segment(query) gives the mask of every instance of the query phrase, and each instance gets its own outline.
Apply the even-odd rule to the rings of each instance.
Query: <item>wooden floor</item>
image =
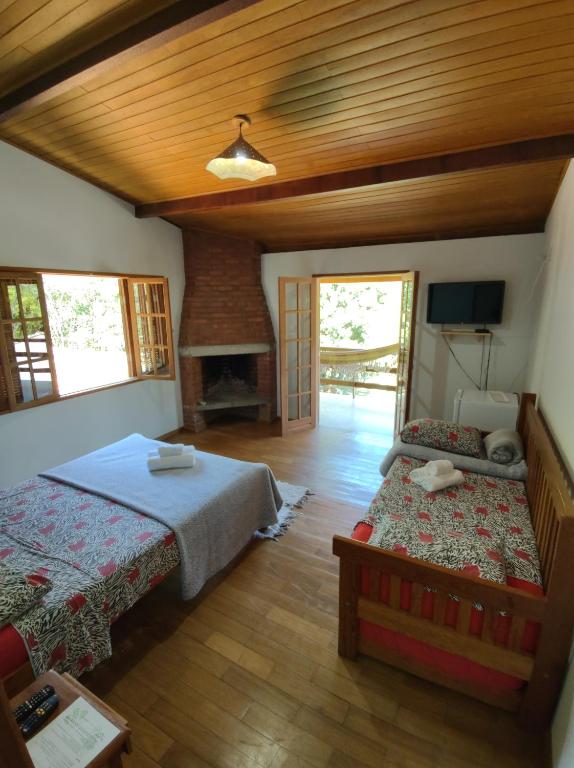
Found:
[[[379,484],[378,465],[387,439],[372,433],[349,434],[325,427],[281,440],[276,426],[226,420],[197,435],[177,435],[203,449],[242,459],[268,462],[279,479],[309,486],[315,493],[302,514],[279,542],[259,541],[250,546],[238,564],[190,604],[179,600],[177,574],[153,591],[114,627],[114,657],[81,680],[127,718],[133,730],[134,753],[125,763],[132,768],[302,768],[312,766],[335,768],[464,768],[544,765],[542,739],[520,731],[509,715],[370,660],[344,661],[336,653],[338,563],[330,552],[333,533],[349,533]]]

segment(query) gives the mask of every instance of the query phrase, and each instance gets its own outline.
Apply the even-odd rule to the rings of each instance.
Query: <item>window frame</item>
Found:
[[[0,266],[0,281],[13,279],[36,280],[45,331],[45,337],[52,379],[52,394],[39,399],[18,403],[10,392],[11,387],[10,380],[11,368],[10,359],[4,336],[4,326],[9,318],[2,317],[0,305],[0,330],[2,334],[0,341],[0,374],[4,377],[8,394],[8,409],[0,405],[0,415],[69,399],[145,380],[176,380],[172,321],[168,278],[164,276],[57,269],[48,269],[25,267],[18,268]],[[112,278],[118,280],[120,303],[125,342],[125,350],[128,366],[129,377],[120,381],[94,387],[63,395],[59,394],[50,329],[50,325],[45,298],[42,276],[46,274],[67,276]],[[141,283],[146,284],[160,285],[163,302],[163,312],[155,314],[165,320],[166,336],[164,344],[151,346],[152,350],[160,346],[165,350],[166,361],[165,372],[159,373],[155,365],[153,372],[146,372],[141,366],[141,348],[138,336],[136,316],[136,309],[132,287]]]

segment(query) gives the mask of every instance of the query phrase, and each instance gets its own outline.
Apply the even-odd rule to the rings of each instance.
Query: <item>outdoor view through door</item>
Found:
[[[280,278],[281,383],[283,423],[283,435],[293,430],[315,426],[318,418],[320,425],[358,432],[375,432],[388,435],[389,441],[401,429],[408,415],[418,273],[406,272],[389,274],[326,276],[318,278]]]

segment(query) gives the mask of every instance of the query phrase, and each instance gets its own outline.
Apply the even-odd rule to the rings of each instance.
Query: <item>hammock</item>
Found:
[[[383,347],[363,350],[357,349],[333,348],[320,348],[320,364],[325,365],[359,363],[370,362],[392,354],[398,353],[400,344],[397,343]]]

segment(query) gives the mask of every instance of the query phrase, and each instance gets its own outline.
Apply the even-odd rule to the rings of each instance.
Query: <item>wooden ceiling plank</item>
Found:
[[[23,24],[42,8],[50,4],[50,0],[20,0],[16,2],[9,3],[0,13],[0,27],[3,31],[3,36],[9,35],[14,30]]]
[[[6,33],[0,36],[0,58],[7,54],[24,40],[24,45],[36,35],[41,33],[60,19],[73,11],[82,4],[84,0],[60,0],[60,3],[48,2]]]
[[[138,143],[142,143],[139,141],[138,139]]]
[[[257,119],[257,113],[250,109],[250,113],[256,122],[257,130],[254,139],[259,147],[265,146],[268,150],[276,144],[283,144],[291,132],[303,131],[308,134],[307,122],[312,120],[313,127],[369,116],[369,122],[374,122],[386,115],[392,116],[393,106],[414,105],[413,110],[422,110],[431,99],[436,106],[474,101],[483,93],[493,96],[507,91],[509,87],[514,90],[532,90],[539,82],[544,86],[553,81],[551,76],[557,70],[556,77],[560,83],[564,78],[564,65],[574,62],[574,44],[563,51],[557,50],[555,56],[522,69],[514,68],[509,70],[499,69],[491,74],[491,84],[485,77],[466,82],[467,87],[457,82],[430,91],[409,93],[399,97],[388,96],[386,89],[376,90],[353,98],[350,94],[344,98],[344,109],[333,110],[334,102],[327,102],[319,107],[295,111],[295,107],[279,118],[265,120],[264,115]],[[198,121],[198,136],[195,140],[188,132],[179,140],[184,143],[185,154],[180,157],[189,157],[191,144],[196,148],[203,144],[210,148],[217,141],[224,143],[229,137],[229,131],[216,136],[203,130],[202,123]],[[178,145],[164,140],[165,134],[155,135],[147,130],[145,136],[148,140],[147,145],[138,144],[141,154],[157,154],[158,149],[177,149]],[[108,147],[116,149],[116,144],[107,144]],[[173,161],[178,158],[178,154],[172,154]],[[267,137],[277,137],[273,140],[267,141]]]
[[[126,29],[21,87],[15,91],[0,98],[0,122],[31,105],[42,103],[86,81],[101,72],[117,66],[134,56],[140,56],[148,50],[168,44],[171,40],[215,21],[223,16],[240,11],[262,0],[198,0],[193,4],[183,0],[179,1]]]
[[[286,178],[309,176],[329,170],[344,170],[364,164],[366,155],[362,152],[352,152],[347,148],[344,152],[326,153],[324,157],[317,151],[318,158],[296,158],[291,162],[280,165]],[[458,149],[468,148],[471,142],[476,140],[476,135],[467,136],[461,132],[464,126],[459,126],[456,133],[442,131],[440,136],[427,139],[425,134],[416,134],[418,155],[431,154],[439,154],[445,145]],[[200,168],[195,171],[191,168],[188,178],[182,179],[182,183],[175,185],[172,179],[161,180],[155,177],[153,181],[157,199],[172,197],[184,197],[187,189],[195,185],[198,178],[203,185],[204,170]],[[375,163],[389,163],[392,159],[413,157],[413,142],[405,142],[399,137],[396,145],[388,144],[383,151],[379,145],[374,149],[371,155]],[[489,132],[489,124],[486,119],[483,124],[478,124],[477,129],[482,139],[491,144],[496,144],[498,136],[503,135],[507,141],[513,138],[513,132],[507,129],[503,132],[497,125]],[[548,127],[543,114],[528,118],[534,136],[539,135]],[[574,110],[570,110],[562,115],[563,119],[558,125],[564,133],[570,129],[574,118]],[[215,178],[211,182],[212,191],[216,191],[224,185]],[[239,188],[238,182],[225,182],[227,188]],[[151,195],[154,190],[141,190],[144,195]],[[183,194],[177,195],[178,188],[182,190]]]
[[[362,133],[372,132],[372,124],[389,125],[389,121],[397,115],[408,118],[413,115],[420,121],[429,119],[425,107],[432,102],[432,119],[440,114],[441,109],[447,115],[452,113],[453,106],[459,109],[464,106],[470,109],[484,110],[498,104],[501,96],[509,109],[513,103],[535,94],[537,82],[545,89],[545,102],[556,96],[564,96],[564,85],[573,80],[574,68],[570,74],[559,72],[552,77],[531,75],[522,88],[514,87],[512,101],[508,102],[507,87],[524,81],[502,81],[491,88],[464,90],[443,98],[436,95],[423,101],[394,110],[388,102],[377,95],[363,107],[337,112],[327,109],[325,117],[319,120],[314,112],[313,128],[309,128],[304,120],[294,123],[287,121],[279,123],[273,130],[259,131],[253,139],[260,151],[270,158],[279,159],[279,155],[275,156],[276,148],[286,151],[292,143],[298,153],[315,136],[323,137],[333,132],[351,131],[351,135]],[[126,174],[140,162],[146,162],[148,169],[155,172],[183,163],[189,168],[189,163],[203,158],[203,165],[209,157],[209,149],[213,144],[208,140],[191,142],[189,138],[180,145],[173,145],[152,141],[145,135],[140,137],[134,152],[119,153],[113,146],[109,148],[117,159],[122,156],[122,168]],[[110,161],[100,163],[96,160],[89,162],[91,168],[105,167]],[[491,96],[482,101],[476,97],[483,90]],[[50,145],[52,151],[60,146],[67,148],[67,144]],[[375,107],[383,102],[385,109],[377,111]],[[169,150],[169,155],[162,154],[159,150]],[[412,125],[417,122],[407,119],[407,123]],[[347,104],[352,105],[353,99],[348,99]],[[221,137],[221,147],[225,142],[225,138]],[[266,133],[273,138],[265,140]],[[554,61],[549,64],[549,69],[555,65]]]
[[[26,41],[25,48],[33,54],[40,54],[50,47],[70,38],[80,30],[82,34],[87,31],[93,42],[99,42],[99,39],[93,40],[93,36],[98,34],[95,28],[96,23],[110,21],[116,22],[115,12],[124,13],[131,10],[132,14],[137,12],[141,4],[140,0],[99,0],[95,3],[84,0],[80,0],[79,4],[71,10],[63,14],[44,29],[36,33]],[[171,0],[153,0],[153,5],[147,0],[146,5],[150,5],[149,16],[154,10],[158,10],[157,5],[168,5]]]
[[[511,28],[514,30],[520,30],[521,33],[526,34],[535,35],[543,39],[544,33],[550,31],[557,31],[548,25],[553,22],[563,22],[564,27],[568,27],[568,20],[566,19],[548,19],[544,20],[537,25],[522,25],[521,27]],[[21,121],[22,126],[38,127],[41,123],[38,122],[44,114],[48,118],[50,118],[50,113],[57,110],[57,107],[50,109],[46,110],[38,115],[27,118]],[[488,41],[488,36],[484,39],[481,37],[475,39],[478,43],[478,53],[481,53],[487,50]],[[322,70],[326,69],[325,65],[320,65],[322,66],[314,69],[316,70],[307,70],[306,74],[313,75],[313,79]],[[412,66],[414,63],[408,56],[404,55],[397,58],[397,61],[405,61],[408,66]],[[379,60],[377,62],[384,66],[389,67],[389,61],[385,61],[379,62]],[[468,42],[463,51],[466,57],[468,54]],[[445,51],[445,55],[450,55],[454,53],[451,47],[451,50]],[[366,60],[365,61],[366,67],[362,67],[368,69],[371,62]],[[277,72],[279,77],[282,77],[283,69]],[[380,60],[382,57],[382,53],[381,49],[378,50]],[[365,58],[366,54],[359,54],[362,60]],[[302,77],[300,72],[296,74],[298,78]],[[358,62],[355,66],[360,69],[360,63]],[[342,73],[338,72],[336,76],[341,77]],[[532,26],[532,32],[526,30]],[[433,61],[433,66],[436,66],[436,60]],[[18,131],[15,130],[13,135],[17,135]],[[302,82],[306,82],[305,79],[300,78]],[[504,41],[508,45],[509,40]],[[352,57],[353,59],[357,59],[357,57]],[[500,39],[498,35],[496,39]],[[56,99],[56,103],[60,100]],[[436,50],[436,45],[433,50]],[[305,62],[302,62],[304,67]],[[123,122],[125,125],[125,120]]]
[[[123,156],[122,170],[129,175],[131,168],[136,166],[139,161],[145,160],[150,171],[158,172],[172,164],[177,164],[179,160],[186,162],[186,170],[190,167],[189,160],[198,153],[197,148],[188,148],[182,155],[174,154],[163,156],[158,153],[158,148],[162,146],[155,143],[146,142],[144,137],[139,139],[139,145],[133,158],[128,154]],[[286,139],[290,138],[290,131],[283,126],[283,135],[275,140],[262,143],[263,133],[258,133],[257,146],[271,156],[271,148],[277,145],[287,147]],[[369,106],[361,111],[365,113],[364,123],[368,124],[376,119],[378,113],[370,113]],[[325,130],[318,127],[313,130],[307,129],[304,135],[310,136],[324,134]],[[349,116],[345,114],[340,116],[344,118],[351,118],[350,126],[355,125],[354,119],[361,113],[356,111]],[[559,92],[564,89],[558,85],[552,90],[546,81],[546,88],[549,93],[553,90]],[[421,106],[416,105],[415,112],[419,110],[418,118],[422,118],[425,114]],[[90,163],[90,168],[95,171],[99,167],[97,163]],[[330,115],[327,119],[331,122],[336,121],[336,115]],[[500,85],[497,90],[504,95],[504,88]],[[115,163],[121,156],[114,152]],[[528,81],[528,86],[533,85],[534,79]],[[294,135],[293,140],[298,141],[300,136]],[[558,82],[562,83],[562,76],[558,75]],[[473,90],[467,94],[469,98],[474,94]],[[306,145],[297,145],[299,151]],[[381,118],[389,113],[383,112]],[[360,123],[356,123],[358,131]],[[441,102],[437,99],[434,104]],[[282,130],[280,125],[278,131]],[[517,98],[515,93],[513,98]]]
[[[202,52],[204,44],[208,43],[215,38],[222,39],[223,45],[221,52],[225,52],[227,44],[225,39],[239,28],[251,25],[257,25],[270,14],[279,16],[286,10],[300,4],[304,0],[273,0],[272,4],[262,3],[244,10],[239,20],[229,15],[209,27],[198,31],[178,39],[165,48],[146,53],[144,66],[139,60],[128,61],[120,70],[103,73],[86,84],[86,90],[100,92],[110,98],[130,89],[131,82],[136,86],[145,84],[152,71],[157,72],[171,66],[175,58],[182,55],[200,61],[207,57]],[[338,3],[354,1],[352,0],[334,0]],[[181,67],[173,66],[174,72]]]
[[[263,226],[262,231],[273,229],[274,232],[293,230],[293,221],[297,220],[297,228],[300,233],[311,229],[332,231],[333,227],[337,229],[352,227],[363,228],[370,223],[380,226],[386,225],[395,217],[412,215],[415,210],[419,220],[429,216],[438,221],[442,215],[445,221],[454,223],[458,217],[465,221],[475,216],[488,221],[499,217],[503,220],[522,215],[540,214],[549,198],[547,182],[543,181],[545,188],[535,201],[526,200],[527,194],[508,203],[508,194],[513,191],[507,187],[500,187],[506,194],[487,198],[491,204],[474,207],[470,211],[468,206],[467,189],[463,186],[449,194],[434,195],[434,191],[430,190],[433,200],[424,204],[414,197],[400,206],[393,206],[382,203],[357,213],[350,212],[344,215],[338,210],[334,209],[316,217],[310,211],[305,214],[298,209],[282,210],[281,216],[267,215],[258,218],[247,215],[239,219],[226,217],[222,220],[214,217],[197,217],[196,222],[216,227],[220,224],[233,228]],[[457,197],[466,197],[457,204]],[[189,217],[188,221],[191,226],[194,219]],[[481,188],[473,188],[474,193],[478,192]],[[446,209],[441,212],[443,205]],[[449,215],[452,208],[452,217]]]
[[[48,25],[43,29],[37,26],[33,29],[22,23],[16,31],[19,46],[26,51],[27,57],[21,58],[17,64],[10,60],[10,56],[0,57],[0,96],[13,90],[46,71],[71,58],[82,51],[92,47],[103,39],[137,22],[140,18],[150,15],[174,0],[145,0],[145,4],[140,0],[97,0],[99,1],[82,0],[80,4],[66,13],[67,0],[49,0],[48,4],[53,10]],[[37,16],[46,16],[44,8]]]
[[[289,46],[280,45],[281,37],[278,38],[279,46],[272,47],[267,56],[270,60],[253,59],[249,56],[246,61],[231,60],[226,56],[225,68],[233,66],[233,74],[236,79],[245,78],[249,73],[247,68],[256,68],[265,69],[274,63],[287,61],[300,58],[302,54],[307,53],[316,58],[326,49],[347,42],[349,46],[360,45],[364,48],[372,47],[376,32],[364,36],[364,13],[355,24],[345,23],[346,17],[341,16],[340,9],[332,13],[340,13],[335,19],[340,25],[334,29],[309,36],[309,24],[303,25],[302,32],[307,32],[305,39]],[[178,89],[171,87],[170,78],[156,80],[153,84],[155,95],[133,102],[140,91],[129,91],[129,103],[125,106],[112,100],[109,105],[114,109],[117,117],[122,119],[130,115],[135,108],[140,113],[147,112],[157,106],[162,106],[171,100],[182,100],[190,97],[197,92],[197,87],[202,78],[197,76],[201,71],[196,65],[188,71],[181,71],[177,73],[182,82]],[[210,90],[218,84],[225,84],[229,78],[228,70],[223,74],[219,61],[207,64],[205,89]],[[387,18],[390,12],[376,14],[376,18],[380,18],[379,26],[383,29],[396,22],[390,29],[400,28],[399,19]],[[462,4],[467,8],[469,0],[441,0],[445,8],[456,7]],[[412,23],[418,25],[421,31],[424,29],[424,19],[418,19],[411,9]],[[359,38],[347,40],[355,31]],[[370,16],[370,28],[376,26]],[[382,7],[379,0],[375,7]],[[396,4],[400,0],[392,0],[392,4]],[[447,19],[443,12],[440,18]],[[245,57],[244,52],[237,52]],[[406,9],[400,9],[404,14]]]
[[[372,33],[386,29],[396,21],[413,16],[414,11],[399,0],[365,0],[359,2],[316,0],[308,0],[300,7],[301,21],[284,29],[279,28],[250,45],[250,56],[241,45],[225,52],[225,67],[237,78],[244,78],[252,71],[259,71],[280,63],[286,64],[306,54],[311,54],[315,60],[324,58],[322,54],[329,47],[349,40],[353,42],[364,34],[366,24]],[[194,62],[189,66],[182,66],[183,62],[173,71],[152,79],[142,87],[133,89],[129,87],[125,92],[109,99],[109,104],[113,109],[132,108],[135,103],[143,102],[145,110],[151,107],[150,99],[154,98],[159,106],[176,99],[190,98],[205,79],[205,88],[210,89],[225,82],[227,78],[221,71],[221,60],[213,56],[201,62]],[[437,0],[443,7],[454,7],[469,0]]]
[[[395,11],[377,14],[369,19],[369,34],[364,34],[364,20],[315,33],[292,45],[274,49],[264,56],[248,61],[233,60],[225,65],[232,67],[233,77],[243,81],[253,69],[265,70],[279,62],[284,63],[297,59],[298,67],[303,66],[299,59],[308,52],[317,57],[317,49],[326,54],[326,60],[331,61],[341,56],[352,54],[355,49],[367,51],[380,44],[382,32],[386,50],[391,46],[394,39],[409,44],[411,50],[426,46],[435,47],[444,38],[455,39],[459,36],[475,35],[482,31],[490,31],[500,23],[499,16],[489,16],[475,19],[472,24],[466,23],[454,24],[458,17],[466,18],[474,7],[483,3],[467,3],[462,6],[419,18],[411,11],[412,19],[403,23],[393,23],[392,15]],[[159,79],[153,85],[152,93],[136,91],[126,94],[126,103],[112,100],[109,105],[115,110],[124,108],[146,110],[165,105],[174,100],[189,98],[196,95],[202,86],[198,71],[196,67],[192,72],[181,71],[178,75],[182,82],[180,86],[173,87],[173,78]],[[211,69],[205,72],[206,82],[204,87],[209,90],[227,82],[228,78],[215,71],[212,64]],[[539,7],[534,7],[531,14],[532,20],[541,21],[547,17]],[[505,23],[510,27],[520,21],[515,15],[503,14]],[[411,4],[401,9],[403,16]],[[462,0],[453,0],[456,5],[460,6]],[[440,25],[447,22],[451,25],[444,28]],[[126,117],[129,113],[121,112],[121,118]],[[501,7],[492,5],[492,12]],[[431,26],[436,32],[427,32]],[[193,73],[193,83],[189,79]],[[560,4],[562,10],[567,6]],[[465,17],[460,16],[465,10]]]
[[[475,40],[479,49],[485,49],[492,43],[497,41],[502,42],[508,42],[506,37],[509,31],[518,34],[538,34],[538,30],[541,35],[548,29],[548,25],[554,22],[560,22],[562,19],[543,18],[538,21],[541,30],[535,29],[530,33],[530,27],[537,26],[532,24],[524,24],[505,28],[501,30],[493,30],[487,35],[472,38],[466,42],[462,50],[466,51]],[[364,59],[364,65],[372,64],[372,60],[370,57],[374,51],[371,50],[359,55]],[[408,55],[406,51],[397,51],[395,53],[395,57],[403,60]],[[332,69],[335,63],[332,56],[330,62],[326,65]],[[435,52],[436,45],[421,53]],[[381,58],[381,53],[377,50],[377,64]],[[460,44],[465,41],[455,41],[454,44]],[[392,47],[387,45],[385,51]],[[301,62],[304,67],[306,62]]]
[[[258,203],[268,200],[277,200],[306,195],[329,192],[347,188],[370,186],[408,178],[418,178],[475,169],[552,159],[566,159],[574,155],[574,134],[565,135],[510,144],[384,165],[303,179],[253,187],[235,191],[136,206],[136,216],[140,218],[152,216],[164,216],[194,210],[207,210],[211,208],[223,208],[244,203]]]
[[[257,143],[258,147],[283,170],[285,160],[291,158],[301,159],[309,155],[317,158],[318,152],[327,150],[331,141],[335,140],[337,146],[341,147],[341,141],[345,139],[352,144],[356,137],[356,131],[351,124],[346,130],[335,133],[315,132],[307,132],[308,138],[300,138],[283,144],[282,151],[272,152]],[[187,179],[203,171],[206,159],[199,163],[184,156],[181,160],[165,157],[156,163],[147,162],[145,167],[157,177],[168,177],[174,182],[179,177]],[[501,105],[490,100],[485,103],[480,103],[475,107],[468,107],[466,116],[480,125],[480,119],[485,119],[484,113]],[[127,180],[138,167],[138,163],[133,164],[124,162],[113,177],[118,181]],[[574,102],[574,96],[568,93],[560,85],[557,97],[560,108]],[[453,123],[460,123],[461,117],[459,112],[455,117],[442,120],[443,126]],[[377,126],[369,126],[369,133],[363,133],[364,129],[359,129],[365,140],[369,140],[370,133],[381,129]],[[533,113],[537,114],[545,102],[552,103],[551,96],[547,96],[544,101],[539,102]],[[410,130],[418,132],[420,124],[416,121],[407,124]],[[527,120],[531,118],[530,111],[525,111],[522,116]],[[505,106],[512,108],[514,102],[511,98]],[[498,115],[498,120],[504,121],[505,113]],[[493,126],[493,121],[486,119],[486,125]],[[388,130],[382,136],[388,135]]]
[[[136,121],[136,123],[139,122],[145,121],[146,117],[147,116],[143,114],[139,116],[139,120],[138,122],[138,117],[131,119]],[[547,24],[549,20],[548,19],[541,21],[542,28],[545,23]],[[94,126],[93,124],[86,130],[93,130]],[[55,125],[55,126],[59,131],[59,126],[58,121]],[[125,118],[124,118],[121,124],[121,125],[125,125]],[[215,98],[220,98],[220,94],[216,94]],[[113,118],[110,115],[107,119],[108,121]],[[229,83],[225,83],[228,89],[229,91]],[[541,29],[540,31],[541,35],[545,29]],[[173,109],[179,109],[179,107],[175,107],[170,111],[173,111]],[[26,121],[23,122],[24,128],[26,125]],[[14,136],[17,135],[17,131],[15,134],[11,134]],[[484,42],[486,45],[486,39]],[[115,119],[115,114],[113,119]],[[149,116],[152,117],[152,115]],[[566,26],[566,21],[565,24]]]
[[[259,58],[248,61],[233,59],[226,63],[235,77],[244,78],[248,73],[240,68],[254,65],[263,70],[280,60],[285,63],[309,52],[316,54],[317,50],[328,52],[331,47],[347,43],[349,47],[346,53],[351,53],[353,49],[368,50],[375,44],[378,37],[384,29],[385,43],[388,47],[395,40],[411,39],[417,46],[420,35],[427,40],[422,43],[428,45],[433,33],[427,30],[435,30],[434,36],[443,35],[450,36],[449,25],[456,28],[455,36],[461,34],[460,29],[468,24],[454,24],[475,15],[473,34],[480,30],[480,26],[485,25],[485,32],[503,21],[492,22],[499,15],[480,18],[480,8],[487,5],[491,15],[500,11],[500,3],[488,1],[475,3],[462,2],[458,0],[443,1],[444,10],[430,14],[419,11],[426,6],[419,3],[412,3],[387,11],[381,12],[369,18],[369,34],[365,34],[365,26],[363,17],[352,23],[342,15],[343,8],[325,16],[318,30],[312,35],[307,22],[302,31],[304,39],[292,45],[281,45],[282,37],[277,35],[278,48],[274,47],[266,55],[268,60]],[[111,100],[110,107],[120,109],[125,106],[133,107],[134,102],[143,101],[142,108],[149,109],[175,99],[191,97],[196,91],[184,90],[190,88],[190,75],[194,77],[192,86],[196,87],[198,71],[195,67],[193,71],[180,70],[176,82],[181,79],[180,92],[173,88],[173,77],[168,77],[165,82],[160,78],[143,91],[129,92],[119,100]],[[212,89],[217,83],[215,70],[211,69],[204,74],[212,78],[207,86]],[[533,19],[545,18],[546,14],[538,7],[533,7]],[[510,13],[506,23],[510,25],[520,23],[520,19]],[[220,83],[227,81],[220,73]],[[338,23],[335,28],[322,29]],[[529,0],[529,4],[535,4],[537,0]],[[436,45],[439,40],[433,39],[432,44]],[[275,44],[275,37],[268,41]],[[154,96],[157,102],[149,102]],[[299,30],[290,29],[292,33]],[[364,4],[358,3],[357,8]]]
[[[472,173],[450,174],[448,176],[412,181],[396,182],[363,194],[353,190],[336,195],[316,196],[283,201],[280,206],[274,203],[261,204],[261,215],[283,217],[285,211],[297,211],[299,216],[307,210],[312,211],[314,216],[320,216],[323,209],[328,213],[340,208],[342,213],[358,208],[368,210],[375,208],[379,209],[382,203],[385,207],[385,213],[389,206],[401,206],[416,199],[422,206],[427,201],[429,182],[432,181],[434,195],[449,195],[464,185],[472,184],[474,189],[487,191],[489,200],[500,195],[500,169],[493,169]],[[536,167],[536,180],[554,184],[558,179],[564,165],[562,161],[552,161],[544,164],[544,168]],[[244,206],[226,210],[225,214],[226,220],[241,220],[251,209]],[[524,188],[524,193],[530,199],[545,196],[544,184],[538,183],[533,190]],[[532,176],[532,167],[528,165],[516,167],[522,171],[521,176],[525,180]],[[210,217],[216,218],[221,216],[220,211],[203,213],[203,217]],[[519,175],[515,172],[512,178],[514,184]],[[515,195],[522,190],[515,190]]]
[[[473,228],[468,227],[455,232],[447,230],[443,231],[433,229],[417,234],[408,233],[403,235],[381,235],[377,237],[341,241],[340,239],[318,239],[305,243],[289,242],[265,243],[264,253],[277,253],[299,251],[334,249],[345,247],[376,245],[444,240],[450,240],[523,234],[543,233],[545,224],[543,219],[526,224],[483,227]]]
[[[126,117],[121,112],[121,110],[116,110],[114,117],[118,119]],[[216,63],[211,65],[211,67],[215,67],[216,72],[221,70],[221,63]],[[251,62],[251,66],[257,68],[259,65],[255,62],[251,61],[251,57],[248,57]],[[149,105],[145,105],[142,114],[149,111]],[[205,86],[209,89],[209,83]],[[344,0],[346,2],[350,2],[350,0]],[[246,56],[243,52],[241,56]],[[226,81],[225,77],[223,81],[224,82]],[[399,0],[393,0],[396,2]],[[316,58],[316,52],[314,52]],[[340,0],[342,2],[343,0]],[[197,74],[197,72],[194,73]]]

